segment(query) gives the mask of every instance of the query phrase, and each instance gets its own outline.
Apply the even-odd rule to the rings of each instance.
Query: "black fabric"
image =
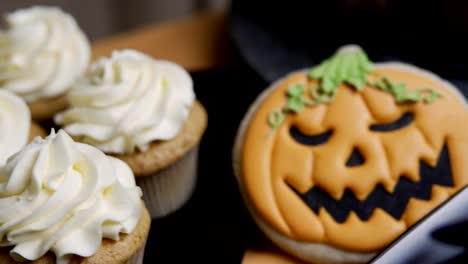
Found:
[[[468,248],[468,219],[454,223],[451,223],[433,231],[431,236],[444,243],[451,244]],[[466,256],[468,259],[468,251]]]
[[[449,155],[446,144],[442,149],[436,166],[432,168],[423,161],[420,161],[420,180],[417,182],[412,182],[404,176],[400,177],[392,193],[388,192],[379,184],[368,196],[365,200],[359,201],[351,190],[347,189],[340,200],[335,200],[327,193],[317,186],[315,186],[305,193],[301,194],[291,187],[314,212],[318,213],[319,209],[323,207],[337,222],[342,223],[346,220],[351,211],[355,212],[360,219],[364,221],[369,219],[375,209],[380,208],[388,213],[396,219],[400,219],[405,210],[410,198],[413,197],[422,200],[429,200],[431,195],[431,191],[433,184],[438,185],[452,187],[453,185]]]

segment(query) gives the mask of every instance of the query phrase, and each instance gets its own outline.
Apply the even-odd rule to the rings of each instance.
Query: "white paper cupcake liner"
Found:
[[[125,264],[141,264],[143,263],[144,255],[145,250],[146,242],[145,243],[132,257],[125,262]]]
[[[196,184],[197,172],[198,146],[196,146],[180,159],[168,167],[161,170],[155,174],[150,176],[136,178],[137,185],[143,190],[143,198],[150,213],[152,219],[163,217],[179,209],[191,196],[194,190]]]

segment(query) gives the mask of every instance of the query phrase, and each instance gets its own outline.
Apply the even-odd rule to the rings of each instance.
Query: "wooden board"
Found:
[[[146,26],[133,31],[119,34],[100,40],[95,41],[92,46],[93,57],[93,61],[97,58],[110,55],[113,49],[136,49],[152,56],[155,58],[173,61],[181,65],[189,71],[200,71],[217,67],[228,65],[232,62],[235,52],[227,32],[226,19],[223,14],[202,14],[165,23]]]

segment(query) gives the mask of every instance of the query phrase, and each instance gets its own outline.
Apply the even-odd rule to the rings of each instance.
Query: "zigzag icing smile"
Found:
[[[355,212],[358,217],[364,221],[368,220],[371,216],[376,208],[380,208],[396,219],[400,219],[405,211],[408,204],[411,198],[422,200],[429,200],[431,196],[432,185],[437,185],[449,187],[453,187],[453,183],[450,160],[448,150],[445,144],[440,153],[437,163],[435,167],[430,166],[423,161],[420,161],[420,180],[417,182],[413,182],[404,177],[400,177],[392,193],[388,192],[379,184],[365,199],[361,201],[355,196],[351,190],[347,189],[340,200],[336,200],[318,186],[314,186],[308,191],[302,194],[289,185],[296,194],[317,214],[320,208],[325,208],[328,213],[333,217],[336,222],[341,223],[345,222],[351,212]]]

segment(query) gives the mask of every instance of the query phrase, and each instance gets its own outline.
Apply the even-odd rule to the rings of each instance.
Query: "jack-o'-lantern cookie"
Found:
[[[240,127],[234,149],[234,170],[247,205],[256,222],[271,240],[290,253],[309,262],[350,263],[366,262],[439,204],[468,183],[468,115],[466,101],[454,86],[427,71],[402,63],[372,63],[358,46],[346,46],[331,57],[312,69],[295,72],[276,82],[259,97],[249,110]]]

